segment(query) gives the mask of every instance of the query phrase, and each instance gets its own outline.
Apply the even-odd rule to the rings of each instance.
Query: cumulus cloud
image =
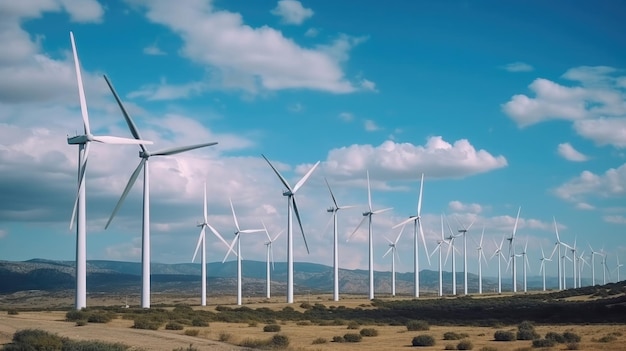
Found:
[[[459,201],[454,200],[449,202],[448,207],[452,212],[469,212],[477,214],[481,212],[482,212],[483,209],[481,205],[476,203],[468,203],[470,204],[463,203]]]
[[[534,70],[533,66],[530,65],[526,63],[517,61],[519,62],[515,62],[507,64],[501,67],[505,70],[511,72],[529,72]]]
[[[237,13],[214,9],[210,2],[188,1],[181,3],[161,0],[157,1],[135,0],[134,3],[142,4],[146,10],[146,16],[150,21],[164,25],[181,36],[183,43],[181,54],[198,63],[206,66],[213,82],[221,87],[244,90],[255,94],[259,89],[274,90],[301,88],[325,91],[333,93],[349,93],[357,90],[354,84],[346,79],[339,63],[349,58],[349,50],[362,40],[341,34],[333,43],[313,49],[301,47],[291,39],[285,37],[281,32],[267,26],[254,28],[245,24],[241,15]]]
[[[367,118],[364,122],[364,129],[369,132],[372,132],[380,130],[380,127],[377,125],[375,121],[368,119]]]
[[[585,170],[577,177],[563,184],[555,189],[555,194],[559,197],[565,200],[575,202],[583,201],[589,197],[596,197],[607,198],[623,196],[626,194],[626,164],[616,168],[612,168],[608,170],[603,174],[595,174],[590,171]]]
[[[275,8],[270,12],[273,14],[280,17],[283,23],[288,24],[298,25],[302,24],[305,20],[313,16],[314,12],[312,9],[303,7],[300,1],[294,0],[280,0]]]
[[[579,202],[576,204],[576,208],[582,210],[594,210],[595,208],[594,206],[585,202]]]
[[[203,82],[191,82],[183,84],[170,84],[164,79],[158,84],[150,84],[142,86],[139,90],[127,94],[130,99],[140,97],[150,101],[176,100],[184,98],[188,98],[200,95],[204,91],[209,88],[207,84]]]
[[[603,219],[605,222],[617,224],[626,224],[626,217],[625,217],[621,215],[607,215],[603,217]]]
[[[599,145],[611,145],[615,147],[622,148],[626,146],[626,90],[623,83],[626,78],[621,71],[611,67],[601,66],[583,66],[572,68],[560,77],[574,83],[570,87],[544,78],[537,78],[528,86],[534,97],[523,94],[514,95],[508,102],[502,105],[502,110],[522,128],[548,120],[564,120],[571,121],[576,132],[580,135],[595,142]]]
[[[166,55],[166,53],[159,48],[156,44],[155,44],[148,46],[143,49],[143,52],[148,55],[159,56]]]
[[[360,83],[362,89],[364,90],[377,92],[376,85],[375,83],[371,81],[366,79],[362,79]]]
[[[414,145],[410,143],[398,143],[391,141],[385,141],[380,146],[364,145],[353,145],[331,150],[324,163],[325,171],[336,176],[347,177],[364,174],[365,169],[385,175],[391,179],[413,179],[415,175],[424,172],[429,178],[461,178],[476,174],[487,172],[507,166],[507,162],[504,156],[494,156],[485,150],[476,150],[466,138],[458,140],[451,144],[446,141],[440,136],[433,136],[428,139],[425,145]]]
[[[558,145],[557,151],[560,156],[567,160],[576,162],[580,162],[587,161],[588,157],[578,151],[569,143],[562,143]]]

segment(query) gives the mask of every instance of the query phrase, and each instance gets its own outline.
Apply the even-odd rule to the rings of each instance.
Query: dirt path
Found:
[[[20,312],[20,315],[0,315],[0,346],[10,342],[15,331],[25,329],[40,329],[76,340],[96,340],[114,343],[121,343],[131,346],[133,350],[163,350],[171,351],[178,348],[186,348],[191,344],[199,350],[213,350],[220,351],[241,350],[243,348],[198,337],[187,336],[178,331],[158,330],[160,331],[142,330],[130,328],[131,321],[115,320],[105,325],[91,323],[87,325],[78,327],[74,323],[64,321],[65,312]]]

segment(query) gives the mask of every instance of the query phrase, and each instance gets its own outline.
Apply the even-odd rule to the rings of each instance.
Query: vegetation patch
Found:
[[[460,340],[466,338],[467,338],[470,336],[466,333],[446,332],[445,334],[444,332],[443,339],[446,340]]]
[[[263,327],[263,331],[266,332],[280,332],[281,330],[281,326],[277,324],[268,324]]]
[[[320,337],[317,338],[312,341],[312,343],[313,345],[324,344],[328,342],[327,339]]]
[[[529,321],[524,321],[518,325],[518,330],[516,336],[517,340],[533,340],[541,338],[535,330],[533,323]]]
[[[494,333],[494,340],[497,341],[515,341],[516,339],[516,334],[511,331],[499,330]]]
[[[556,343],[554,340],[548,339],[536,339],[532,341],[532,347],[535,348],[539,348],[552,347],[556,345]]]
[[[459,342],[456,347],[457,350],[473,350],[474,345],[473,344],[470,340],[463,340]]]
[[[362,338],[361,334],[353,333],[345,333],[343,337],[344,342],[359,342],[363,339]]]
[[[33,350],[54,351],[58,350],[69,351],[78,350],[101,351],[120,351],[129,350],[128,346],[117,343],[106,343],[98,341],[76,341],[41,330],[35,329],[26,329],[15,332],[13,336],[12,343],[5,345],[2,350],[9,351],[29,351]]]
[[[374,328],[364,328],[359,331],[361,336],[369,337],[373,337],[378,336],[378,330]]]
[[[173,322],[169,322],[165,325],[165,329],[168,330],[182,330],[184,329],[184,325],[180,323],[171,321]]]
[[[332,341],[333,342],[341,343],[345,342],[344,337],[342,336],[333,336]]]
[[[186,329],[184,332],[185,335],[190,336],[194,336],[194,337],[198,336],[200,331],[197,329]]]
[[[423,320],[411,320],[406,323],[407,330],[410,331],[426,331],[430,329],[430,326],[428,322]]]
[[[412,345],[418,347],[430,346],[434,346],[435,344],[435,339],[433,336],[424,334],[423,335],[419,335],[414,337],[412,340]]]

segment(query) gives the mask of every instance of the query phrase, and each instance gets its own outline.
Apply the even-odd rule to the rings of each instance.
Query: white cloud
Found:
[[[601,118],[576,121],[574,124],[574,129],[582,136],[593,141],[598,145],[611,145],[618,148],[626,148],[626,116],[619,118]]]
[[[576,162],[580,162],[587,161],[588,157],[578,151],[569,143],[562,143],[558,145],[557,151],[560,156],[567,160]]]
[[[129,93],[127,97],[132,98],[140,97],[150,101],[171,100],[175,100],[183,98],[188,98],[199,95],[209,87],[205,82],[193,82],[177,85],[168,84],[164,79],[159,84],[155,84],[142,86],[139,90]]]
[[[310,8],[306,8],[302,6],[301,2],[294,0],[279,0],[276,8],[275,8],[270,12],[277,16],[281,17],[282,22],[288,24],[298,25],[302,24],[305,20],[313,16],[314,12]]]
[[[149,46],[148,46],[143,49],[143,52],[148,55],[152,55],[157,56],[166,55],[166,53],[159,48],[156,44],[154,44]]]
[[[295,103],[288,106],[288,110],[291,112],[298,113],[296,112],[301,112],[304,110],[304,106],[300,103]]]
[[[377,131],[381,129],[380,128],[376,123],[375,121],[368,119],[367,118],[364,122],[364,129],[369,132]]]
[[[0,239],[4,238],[8,235],[8,231],[4,229],[0,229]]]
[[[354,120],[354,116],[352,113],[346,112],[342,112],[339,114],[339,118],[345,122],[350,122]]]
[[[364,90],[377,92],[376,85],[375,83],[371,81],[366,79],[362,79],[360,83],[362,89]]]
[[[502,66],[503,69],[510,72],[529,72],[534,70],[533,66],[523,62],[513,62]]]
[[[468,212],[477,214],[483,211],[481,204],[473,203],[466,204],[459,201],[454,200],[449,202],[448,207],[451,211],[456,212]]]
[[[100,4],[97,0],[60,0],[60,2],[63,6],[65,10],[69,13],[72,21],[79,22],[101,22],[104,12],[104,10]]]
[[[605,222],[617,224],[626,224],[626,217],[625,217],[621,215],[607,215],[603,217],[603,219]]]
[[[585,202],[579,202],[576,204],[576,208],[582,210],[594,210],[595,208],[594,206]]]
[[[429,138],[424,146],[407,143],[396,143],[388,140],[378,146],[366,145],[353,145],[336,149],[330,151],[324,164],[324,168],[327,173],[342,177],[349,177],[363,174],[367,168],[373,173],[383,174],[391,180],[398,179],[414,179],[416,174],[423,173],[430,178],[461,178],[490,171],[507,166],[507,160],[502,156],[493,156],[485,150],[477,150],[465,139],[457,140],[452,145],[439,136]]]
[[[319,34],[319,30],[316,28],[309,28],[305,33],[304,35],[307,37],[311,37],[311,38],[315,37]]]
[[[626,163],[616,169],[612,168],[606,171],[604,174],[598,175],[586,170],[582,172],[579,176],[569,181],[555,189],[556,195],[565,200],[577,202],[582,201],[588,197],[599,197],[604,198],[624,196],[626,193]]]
[[[275,90],[301,88],[325,91],[335,93],[350,93],[356,90],[353,84],[346,79],[339,63],[348,57],[348,52],[359,40],[346,36],[341,36],[329,46],[322,46],[315,49],[304,48],[285,36],[281,32],[267,26],[254,28],[245,24],[240,14],[212,8],[211,4],[206,2],[190,1],[179,3],[168,1],[144,1],[138,0],[134,2],[143,4],[147,10],[146,16],[153,22],[165,25],[181,36],[183,43],[181,54],[200,64],[205,65],[213,81],[223,87],[242,89],[254,93],[259,89]]]

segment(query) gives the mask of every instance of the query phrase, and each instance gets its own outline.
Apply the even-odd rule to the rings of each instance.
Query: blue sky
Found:
[[[345,268],[367,268],[367,232],[363,227],[349,243],[345,241],[359,222],[367,200],[365,173],[370,172],[374,208],[395,208],[374,218],[376,270],[391,269],[384,236],[395,237],[394,225],[415,212],[421,172],[425,174],[422,218],[429,251],[435,248],[441,213],[447,214],[456,230],[456,217],[465,224],[475,221],[469,235],[476,240],[485,226],[484,248],[490,258],[496,241],[512,231],[518,206],[522,207],[518,232],[518,252],[528,240],[531,275],[538,275],[540,247],[551,253],[555,240],[552,219],[555,215],[563,241],[590,252],[588,245],[607,251],[609,268],[615,267],[617,254],[626,263],[626,229],[626,50],[624,6],[620,1],[522,2],[480,1],[407,1],[379,2],[293,1],[90,1],[51,0],[0,3],[0,73],[0,260],[40,258],[72,260],[75,254],[75,233],[68,230],[76,184],[77,149],[65,140],[82,128],[69,34],[73,30],[81,63],[93,133],[131,137],[119,110],[101,75],[107,74],[135,120],[143,137],[155,143],[150,150],[217,140],[218,146],[151,160],[152,259],[158,263],[190,262],[198,235],[196,225],[202,217],[202,186],[207,181],[209,222],[230,240],[234,228],[228,200],[231,196],[242,227],[258,228],[263,220],[274,234],[286,225],[286,202],[281,184],[260,154],[266,155],[294,183],[319,159],[322,164],[297,194],[311,253],[307,255],[299,232],[295,231],[295,260],[331,264],[332,244],[326,209],[331,203],[322,177],[327,177],[340,203],[361,205],[359,209],[340,212],[340,265]],[[87,177],[88,259],[141,260],[141,178],[137,183],[109,229],[103,227],[138,161],[138,146],[93,145]],[[263,235],[242,237],[243,258],[264,260]],[[410,230],[401,239],[399,271],[412,271]],[[209,261],[221,260],[227,248],[209,235]],[[470,272],[477,272],[475,244],[469,239]],[[284,238],[275,247],[276,260],[286,260]],[[548,275],[556,275],[556,261],[548,264]],[[485,273],[495,275],[495,259]],[[422,251],[421,268],[429,268]]]

